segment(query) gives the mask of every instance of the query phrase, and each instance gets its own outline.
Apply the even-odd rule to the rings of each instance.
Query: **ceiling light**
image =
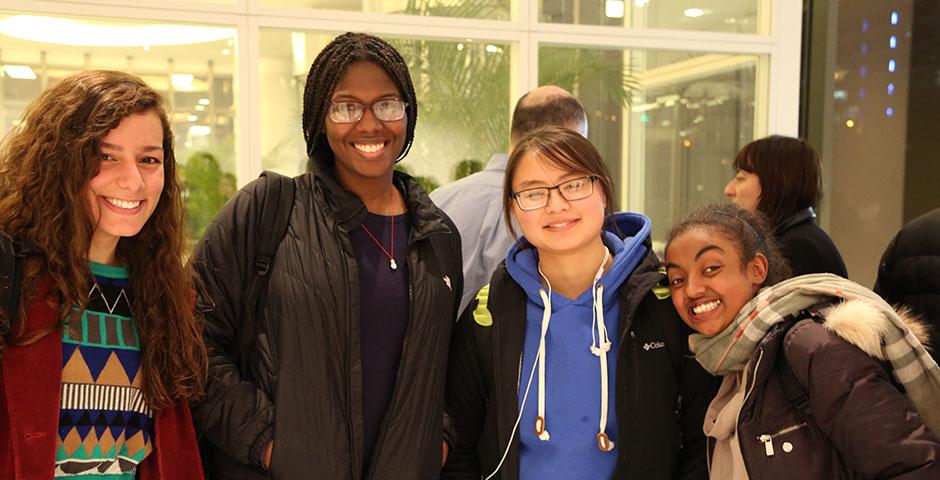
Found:
[[[193,89],[194,76],[191,74],[171,74],[171,84],[174,90],[181,91],[192,91]]]
[[[200,98],[197,103],[200,105],[206,106],[209,105],[210,102],[208,98]]]
[[[212,127],[205,125],[191,125],[188,130],[189,137],[202,137],[209,136],[212,131]]]
[[[34,71],[29,66],[17,65],[4,65],[3,70],[4,74],[9,77],[14,79],[29,80],[35,80],[37,77]]]
[[[80,46],[101,46],[110,47],[180,45],[209,42],[233,38],[236,30],[229,28],[161,24],[127,25],[102,23],[97,21],[83,21],[52,17],[25,15],[16,15],[0,20],[0,34],[31,41],[54,44]]]
[[[606,0],[605,5],[605,16],[608,18],[623,18],[625,11],[625,5],[623,0]]]
[[[705,10],[698,8],[688,8],[683,11],[683,13],[686,17],[695,18],[703,16],[705,14]]]

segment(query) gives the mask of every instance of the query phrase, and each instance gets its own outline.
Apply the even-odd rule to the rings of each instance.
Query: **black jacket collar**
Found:
[[[367,211],[362,201],[354,194],[344,189],[336,179],[334,166],[321,159],[314,159],[313,167],[314,188],[319,201],[323,202],[331,213],[340,229],[347,233],[356,228],[364,221]],[[402,194],[407,205],[410,218],[410,241],[416,241],[436,233],[450,233],[451,229],[444,220],[443,214],[433,203],[417,181],[409,175],[396,170],[393,174],[393,182]]]
[[[798,225],[811,222],[815,219],[817,215],[812,207],[807,207],[806,209],[799,211],[781,222],[774,230],[774,235],[778,236],[790,229]]]

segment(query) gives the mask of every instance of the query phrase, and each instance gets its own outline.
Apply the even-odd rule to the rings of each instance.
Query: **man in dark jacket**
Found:
[[[940,207],[913,220],[903,227],[888,246],[882,257],[874,290],[890,303],[907,306],[917,315],[926,320],[931,329],[931,335],[935,344],[940,326],[940,260]],[[940,352],[935,345],[931,354],[940,364]]]

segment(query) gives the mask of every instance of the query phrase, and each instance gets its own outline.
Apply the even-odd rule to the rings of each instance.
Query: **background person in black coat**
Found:
[[[831,273],[847,278],[847,270],[842,257],[830,237],[812,221],[817,217],[813,209],[822,198],[821,172],[819,155],[811,145],[801,139],[775,135],[752,142],[739,151],[734,162],[736,173],[726,186],[724,193],[735,204],[746,209],[763,213],[769,220],[775,237],[792,269],[794,275],[814,273]]]
[[[874,290],[890,303],[903,305],[911,308],[913,312],[927,321],[931,327],[931,335],[934,340],[934,348],[931,354],[940,364],[940,355],[936,343],[937,333],[940,328],[940,262],[940,207],[913,220],[903,227],[888,246],[882,257]]]

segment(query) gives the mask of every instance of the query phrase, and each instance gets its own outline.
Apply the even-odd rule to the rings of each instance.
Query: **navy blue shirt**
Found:
[[[392,398],[409,317],[409,281],[407,263],[407,253],[409,222],[408,213],[392,217],[368,213],[363,225],[374,235],[375,241],[361,227],[353,230],[349,235],[358,262],[360,293],[362,378],[363,449],[363,471],[367,472],[382,420]],[[395,258],[397,269],[390,268],[390,259],[378,244],[376,240]],[[394,244],[392,247],[392,222],[394,218]]]

